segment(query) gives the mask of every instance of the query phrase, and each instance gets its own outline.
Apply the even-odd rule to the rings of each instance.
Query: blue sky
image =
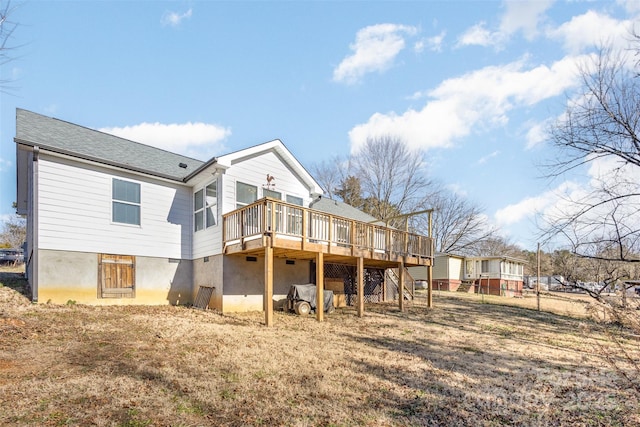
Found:
[[[559,203],[558,192],[589,185],[589,170],[576,171],[576,175],[549,183],[536,165],[554,155],[545,139],[544,125],[562,114],[567,96],[577,87],[576,66],[603,40],[624,48],[630,27],[640,18],[640,1],[420,1],[279,1],[179,1],[175,2],[127,1],[13,1],[11,20],[19,24],[10,40],[12,61],[1,65],[1,79],[11,81],[0,95],[0,217],[11,215],[15,192],[15,108],[22,108],[203,159],[279,138],[305,166],[356,150],[369,135],[398,134],[412,147],[426,151],[425,173],[484,207],[486,215],[506,237],[528,249],[536,249],[536,214]]]

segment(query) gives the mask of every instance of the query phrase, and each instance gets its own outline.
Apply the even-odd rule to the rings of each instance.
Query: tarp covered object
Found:
[[[302,285],[292,285],[287,296],[287,299],[295,301],[303,300],[304,301],[309,302],[312,310],[316,310],[316,285],[312,284],[306,284]],[[324,290],[323,298],[324,300],[324,311],[327,312],[333,307],[333,291],[328,290]]]

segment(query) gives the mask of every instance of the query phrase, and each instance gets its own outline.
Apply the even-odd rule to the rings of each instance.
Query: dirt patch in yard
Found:
[[[367,305],[365,318],[357,318],[354,308],[339,309],[320,324],[312,318],[276,312],[274,328],[263,327],[263,313],[227,315],[181,307],[95,307],[75,305],[32,305],[14,287],[0,286],[0,353],[0,425],[118,425],[122,426],[273,425],[311,426],[498,425],[640,425],[638,396],[611,370],[600,354],[610,343],[610,336],[588,320],[516,307],[482,303],[473,299],[441,294],[435,298],[436,308],[428,309],[421,295],[401,313],[394,304]],[[637,339],[620,334],[622,344],[640,358]]]

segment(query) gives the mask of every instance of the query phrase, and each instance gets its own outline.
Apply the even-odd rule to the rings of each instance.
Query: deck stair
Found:
[[[413,300],[415,295],[415,279],[410,275],[409,270],[405,268],[405,276],[404,299],[407,300]],[[399,278],[398,274],[397,269],[387,269],[385,274],[388,286],[390,286],[394,291],[394,295],[398,295],[399,283]]]
[[[456,291],[458,292],[465,293],[473,293],[475,289],[475,284],[471,281],[463,281],[457,289]]]

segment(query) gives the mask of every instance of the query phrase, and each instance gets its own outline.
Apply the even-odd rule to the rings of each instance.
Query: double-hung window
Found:
[[[247,205],[251,204],[257,200],[257,187],[252,185],[247,184],[240,182],[236,182],[236,208],[240,208]]]
[[[274,199],[281,200],[282,198],[282,196],[280,192],[275,191],[268,189],[263,189],[263,197],[268,197]]]
[[[140,225],[141,212],[140,193],[140,184],[138,183],[113,178],[112,183],[112,222],[136,225]]]
[[[215,225],[217,224],[217,182],[213,182],[194,194],[194,231],[198,231]]]
[[[481,273],[489,273],[489,260],[482,260],[481,263]]]
[[[294,204],[299,206],[303,206],[303,199],[300,197],[289,195],[286,196],[286,201],[289,203]]]

